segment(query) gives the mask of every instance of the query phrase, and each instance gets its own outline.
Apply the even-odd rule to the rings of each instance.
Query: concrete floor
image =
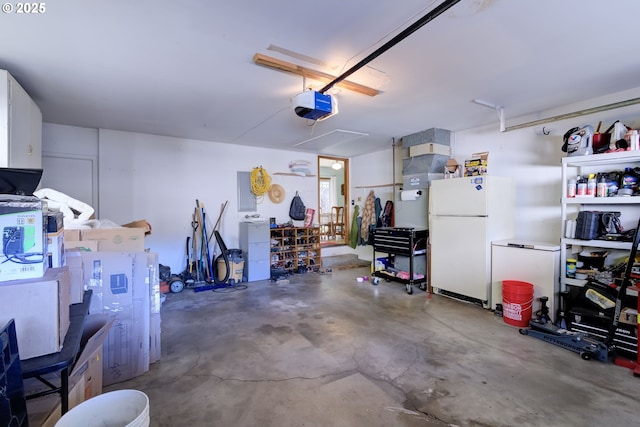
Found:
[[[399,283],[356,283],[355,278],[369,273],[367,268],[357,268],[321,274],[292,275],[290,283],[252,282],[244,290],[170,293],[162,309],[162,358],[144,376],[108,387],[105,391],[130,388],[142,390],[150,397],[151,426],[370,426],[633,426],[640,425],[640,379],[625,368],[593,360],[584,362],[577,354],[518,333],[518,329],[480,307],[436,295],[431,296],[419,290],[410,296]]]

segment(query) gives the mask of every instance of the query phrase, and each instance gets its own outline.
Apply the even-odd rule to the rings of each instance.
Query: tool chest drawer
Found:
[[[427,234],[428,230],[416,230],[412,228],[376,228],[373,232],[373,245],[375,251],[384,252],[406,256],[418,255],[426,252]]]

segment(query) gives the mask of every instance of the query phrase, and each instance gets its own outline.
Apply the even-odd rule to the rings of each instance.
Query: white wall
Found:
[[[44,123],[42,131],[43,146],[42,161],[43,174],[41,182],[41,188],[64,189],[64,193],[73,198],[88,204],[94,208],[95,212],[99,214],[98,189],[98,130],[86,128]]]
[[[603,123],[601,132],[618,119],[627,125],[636,128],[640,125],[640,105],[633,106],[586,115],[507,132],[500,132],[497,114],[495,125],[472,129],[454,133],[453,156],[461,164],[475,152],[489,151],[489,173],[493,175],[512,176],[516,183],[516,238],[559,243],[561,231],[560,210],[561,184],[561,159],[567,155],[561,151],[563,136],[566,131],[574,127],[581,127],[589,124],[596,128],[600,119]],[[507,120],[507,126],[514,126],[518,124],[626,100],[640,96],[640,90],[633,90],[610,95],[531,116]],[[509,111],[507,106],[505,110],[507,117]]]
[[[254,167],[263,166],[274,182],[282,185],[286,192],[284,202],[274,205],[266,195],[257,205],[257,214],[265,218],[275,217],[278,224],[289,221],[288,210],[293,194],[298,191],[306,206],[317,210],[317,177],[282,176],[275,173],[289,171],[288,165],[291,160],[307,160],[312,173],[317,174],[317,163],[315,155],[152,135],[100,129],[96,143],[99,160],[99,219],[107,219],[120,224],[140,219],[147,219],[153,228],[152,234],[146,238],[146,247],[159,254],[161,264],[171,266],[172,272],[180,273],[186,265],[186,238],[192,234],[191,220],[196,198],[204,204],[208,218],[207,227],[211,231],[220,213],[222,204],[229,201],[221,222],[220,231],[227,248],[238,248],[239,222],[252,212],[237,212],[237,171],[252,171]],[[55,150],[57,145],[54,141],[64,135],[70,145],[91,143],[68,126],[49,126],[44,143],[48,150]],[[302,225],[302,221],[296,221],[296,225]]]
[[[393,185],[394,181],[393,176],[393,154],[392,141],[390,141],[388,149],[382,151],[371,153],[353,158],[350,162],[350,188],[351,203],[348,207],[350,213],[348,218],[353,219],[354,206],[358,204],[361,214],[364,207],[365,202],[369,192],[373,190],[375,196],[380,198],[383,209],[387,200],[393,200]],[[331,248],[323,249],[322,256],[328,256],[350,253],[356,253],[360,259],[372,260],[373,250],[371,246],[364,245],[356,247],[355,251],[348,246],[342,246]]]
[[[279,175],[274,173],[288,171],[288,162],[295,160],[309,160],[312,173],[317,174],[316,155],[109,130],[99,130],[95,139],[95,130],[45,124],[43,150],[50,154],[60,151],[91,157],[97,151],[99,159],[99,217],[122,223],[144,218],[153,225],[153,234],[147,238],[147,247],[160,254],[160,262],[178,272],[186,266],[185,239],[191,235],[191,218],[196,198],[204,203],[212,227],[225,200],[229,203],[221,224],[221,233],[228,248],[238,247],[239,222],[246,213],[237,213],[236,173],[262,166],[269,172],[274,182],[282,185],[287,193],[283,203],[275,205],[266,197],[258,204],[257,213],[264,217],[275,217],[278,222],[288,222],[288,210],[291,198],[297,189],[307,206],[317,210],[317,178]],[[453,135],[452,148],[453,156],[460,164],[474,152],[489,151],[490,174],[515,177],[517,187],[516,238],[558,242],[560,235],[560,171],[562,136],[570,128],[603,121],[603,130],[617,119],[634,128],[640,127],[640,105],[544,124],[550,135],[542,135],[542,125],[503,133],[499,131],[497,116],[495,125],[457,132]],[[370,189],[384,202],[395,199],[396,206],[400,207],[391,184],[398,182],[401,172],[397,165],[395,181],[393,175],[393,149],[391,140],[388,149],[350,159],[350,198],[362,208]],[[509,110],[506,106],[507,126],[633,98],[640,96],[640,89],[616,94],[523,118],[509,118]],[[356,253],[360,258],[370,260],[373,255],[371,246],[358,246],[355,251],[348,246],[323,249],[322,256]],[[401,153],[396,150],[396,164],[401,164]]]
[[[571,128],[591,124],[595,129],[599,121],[603,122],[601,131],[605,131],[616,119],[633,128],[640,128],[640,104],[557,121],[549,121],[543,125],[500,133],[497,113],[495,124],[452,133],[452,156],[461,164],[475,152],[489,151],[489,170],[490,174],[514,177],[516,184],[516,238],[559,243],[561,231],[560,213],[561,181],[561,159],[567,155],[561,151],[563,134]],[[369,154],[352,159],[351,168],[352,197],[365,199],[369,189],[358,189],[354,187],[392,183],[392,149]],[[506,108],[507,126],[543,119],[610,104],[640,97],[640,88],[597,98],[524,117],[510,118],[508,106]],[[371,246],[363,246],[355,249],[360,258],[370,260],[372,256]],[[384,200],[393,196],[391,187],[374,189],[377,196]],[[401,182],[400,177],[402,150],[396,150],[396,182]],[[395,202],[396,209],[403,209],[397,195]],[[336,248],[337,253],[346,253],[346,248]]]

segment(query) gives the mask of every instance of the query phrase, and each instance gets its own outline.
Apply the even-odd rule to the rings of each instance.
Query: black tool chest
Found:
[[[409,294],[413,294],[413,286],[416,285],[423,290],[427,290],[427,279],[426,274],[422,277],[418,279],[415,278],[414,257],[419,256],[426,256],[427,252],[427,246],[428,230],[423,229],[419,230],[412,228],[386,227],[373,229],[373,259],[376,260],[376,252],[387,253],[387,261],[384,269],[374,271],[374,283],[379,283],[378,278],[383,278],[388,281],[396,281],[405,284],[406,289]],[[408,257],[409,261],[409,267],[408,278],[404,278],[399,270],[394,267],[395,255]]]

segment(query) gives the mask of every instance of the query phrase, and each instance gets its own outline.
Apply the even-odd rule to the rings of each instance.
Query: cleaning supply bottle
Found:
[[[630,167],[626,167],[624,172],[621,178],[620,187],[617,193],[622,196],[629,196],[633,195],[636,191],[638,187],[638,177]]]
[[[587,185],[587,196],[594,197],[596,196],[597,183],[595,174],[590,174],[588,178]]]
[[[587,190],[587,181],[585,178],[578,176],[577,181],[577,188],[576,195],[579,196],[586,196]]]
[[[600,174],[599,181],[598,179],[596,190],[596,197],[606,197],[608,196],[607,191],[607,183],[604,174]]]
[[[574,198],[576,195],[576,187],[577,183],[576,179],[569,179],[567,185],[567,197],[570,198]]]
[[[637,130],[631,130],[630,133],[630,142],[629,142],[631,151],[632,150],[639,150],[640,148],[640,138]]]

